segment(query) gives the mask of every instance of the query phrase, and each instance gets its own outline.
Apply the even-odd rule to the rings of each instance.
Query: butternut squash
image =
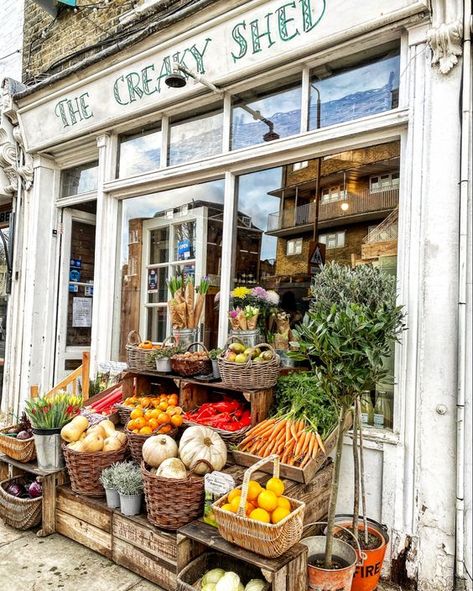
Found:
[[[104,438],[96,431],[88,434],[86,438],[79,443],[82,443],[84,451],[91,453],[95,452],[102,451],[104,444]]]
[[[64,426],[61,430],[61,436],[65,441],[70,442],[75,442],[79,440],[83,432],[88,428],[89,424],[87,419],[84,416],[80,415],[75,417],[72,421]]]
[[[116,433],[115,426],[112,421],[111,421],[107,419],[102,421],[99,424],[102,428],[104,431],[107,438],[112,436]]]
[[[115,451],[120,450],[123,446],[123,444],[117,436],[110,436],[104,440],[103,446],[103,450],[102,451],[106,452],[111,451]]]
[[[103,438],[104,440],[107,436],[107,434],[101,423],[100,423],[90,427],[87,431],[87,435],[95,434]]]
[[[83,441],[80,440],[72,443],[69,443],[67,447],[72,450],[78,452],[84,452],[85,450],[83,445]]]

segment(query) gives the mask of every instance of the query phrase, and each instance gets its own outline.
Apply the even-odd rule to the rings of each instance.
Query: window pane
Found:
[[[344,70],[322,79],[314,74],[311,80],[311,88],[309,112],[309,129],[315,129],[371,115],[392,109],[398,106],[399,77],[400,55],[395,55],[376,60],[371,63]]]
[[[241,93],[234,101],[232,113],[232,131],[231,146],[233,150],[297,134],[300,132],[301,95],[301,86],[299,80],[296,85],[281,91]]]
[[[147,309],[147,339],[156,342],[162,342],[166,338],[167,324],[167,311],[166,307],[153,307]]]
[[[148,269],[147,290],[148,288],[148,303],[160,303],[167,302],[168,298],[168,290],[167,286],[168,272],[168,266],[164,267]]]
[[[149,131],[145,131],[141,133],[128,136],[124,136],[120,138],[119,151],[119,177],[121,178],[135,175],[147,172],[159,168],[160,164],[161,145],[162,137],[161,130],[156,130]]]
[[[169,227],[165,227],[161,229],[152,230],[150,233],[150,264],[158,264],[167,262],[169,258]]]
[[[171,123],[168,157],[168,163],[170,166],[201,159],[222,153],[223,123],[223,111],[219,110],[207,113],[188,119]]]
[[[79,194],[94,191],[97,189],[98,162],[91,163],[61,171],[61,197],[73,196]]]
[[[178,261],[182,261],[195,258],[195,246],[196,222],[185,222],[185,223],[174,225],[174,251],[173,260]]]

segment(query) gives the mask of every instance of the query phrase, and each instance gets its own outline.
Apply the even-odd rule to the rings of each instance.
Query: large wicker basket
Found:
[[[126,428],[125,431],[127,437],[128,445],[131,455],[133,459],[136,463],[140,464],[142,460],[142,449],[145,442],[149,437],[160,434],[159,430],[148,435],[143,435],[134,433]],[[174,428],[165,435],[175,438],[178,432],[178,428]]]
[[[129,369],[137,371],[155,371],[156,367],[154,359],[150,354],[153,351],[149,349],[141,349],[137,346],[142,342],[138,331],[131,331],[128,335],[126,349],[127,361]]]
[[[240,430],[236,431],[227,431],[208,425],[203,425],[206,427],[217,433],[224,441],[228,447],[238,446],[244,438],[251,427],[251,425]],[[195,426],[201,426],[204,424],[195,422],[188,420],[184,420],[183,424],[188,427]]]
[[[256,390],[269,388],[275,385],[279,377],[280,357],[269,344],[263,343],[251,349],[268,350],[272,352],[272,356],[271,360],[260,363],[253,361],[250,354],[246,363],[238,363],[226,360],[224,351],[218,358],[218,365],[222,382],[231,387],[244,390]]]
[[[41,522],[42,510],[42,496],[32,499],[27,498],[25,499],[15,497],[6,492],[6,488],[10,483],[23,480],[23,476],[16,476],[16,477],[0,482],[0,517],[3,518],[6,524],[14,528],[21,530],[25,530],[37,526]]]
[[[74,492],[85,496],[96,497],[101,497],[105,495],[105,491],[99,479],[103,470],[113,464],[124,460],[127,450],[126,443],[120,450],[104,452],[77,452],[72,450],[63,444],[62,448],[71,483],[71,487]]]
[[[207,375],[212,373],[212,364],[209,357],[198,360],[189,360],[182,357],[181,355],[171,357],[171,366],[173,373],[186,377],[190,377],[200,375]],[[187,352],[194,347],[200,347],[208,354],[206,347],[201,343],[198,342],[190,344],[186,351]]]
[[[15,437],[8,436],[6,434],[11,427],[8,427],[0,430],[0,453],[4,454],[13,459],[23,463],[32,462],[36,457],[36,450],[33,436],[32,438],[24,440],[20,440]]]
[[[151,472],[146,464],[142,462],[141,467],[147,510],[148,520],[158,528],[174,531],[203,515],[204,501],[204,477],[191,474],[197,463],[192,467],[189,475],[184,479],[171,479],[157,476]],[[198,462],[204,462],[211,469],[210,465],[204,459]]]
[[[206,552],[191,562],[178,574],[177,581],[177,591],[194,591],[201,588],[200,581],[205,573],[215,568],[221,568],[225,571],[231,571],[237,573],[241,580],[242,584],[246,585],[252,579],[264,579],[260,569],[254,565],[220,553],[212,552]],[[269,582],[263,590],[266,591],[269,587]]]
[[[268,461],[274,461],[274,477],[279,478],[279,456],[273,455],[256,463],[245,472],[242,488],[241,502],[238,513],[232,513],[221,508],[227,501],[227,494],[212,505],[217,523],[219,534],[226,540],[243,548],[269,558],[276,558],[282,555],[291,547],[300,541],[303,531],[305,503],[289,498],[291,505],[291,513],[277,524],[266,523],[249,519],[245,514],[245,509],[248,491],[248,487],[251,475]]]

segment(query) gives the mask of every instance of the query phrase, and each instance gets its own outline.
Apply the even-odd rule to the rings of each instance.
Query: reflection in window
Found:
[[[283,90],[277,90],[242,93],[234,100],[232,112],[232,131],[231,146],[233,150],[262,143],[268,141],[291,136],[300,133],[301,95],[301,86],[299,82]]]
[[[329,77],[320,79],[315,73],[311,79],[309,115],[309,129],[315,129],[348,121],[390,110],[397,107],[398,103],[400,58],[399,54],[382,58],[367,64],[346,69],[333,74]]]
[[[72,196],[97,190],[98,161],[86,164],[69,169],[61,171],[61,197],[65,197]]]
[[[220,109],[209,112],[200,114],[192,118],[179,121],[171,122],[168,156],[168,163],[170,166],[201,159],[222,153],[223,123],[223,111]]]
[[[160,165],[161,143],[162,136],[160,128],[141,132],[137,134],[121,137],[119,147],[119,171],[118,176],[122,178],[147,172],[157,169]]]
[[[289,256],[299,255],[302,254],[303,238],[300,238],[296,239],[288,240],[286,246],[286,254]]]
[[[326,245],[326,248],[329,249],[341,248],[345,246],[345,239],[346,231],[342,231],[338,232],[323,234],[319,234],[319,242]]]
[[[373,193],[381,192],[387,190],[394,189],[399,187],[399,175],[398,171],[393,173],[385,174],[377,176],[370,177],[370,192]]]

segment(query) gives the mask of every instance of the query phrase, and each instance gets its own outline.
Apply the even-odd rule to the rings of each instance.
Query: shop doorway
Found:
[[[62,226],[63,230],[61,246],[61,258],[59,280],[56,359],[55,383],[81,364],[83,352],[90,351],[91,339],[94,289],[94,270],[96,221],[95,210],[95,202],[83,205],[83,210],[66,208],[62,209]]]

